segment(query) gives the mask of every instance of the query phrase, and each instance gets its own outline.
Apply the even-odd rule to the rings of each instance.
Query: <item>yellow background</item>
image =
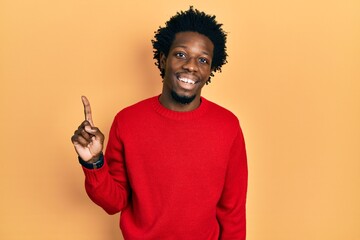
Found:
[[[1,149],[0,198],[0,239],[9,240],[35,239],[39,240],[60,239],[77,240],[122,239],[118,226],[118,215],[110,216],[88,199],[83,186],[83,174],[69,138],[84,117],[80,96],[85,94],[91,101],[95,124],[107,135],[112,120],[117,111],[134,102],[161,93],[161,79],[152,59],[151,39],[155,30],[177,11],[187,9],[190,4],[216,16],[228,33],[229,62],[204,90],[203,95],[233,111],[240,119],[247,143],[249,167],[249,185],[247,211],[248,240],[360,240],[360,0],[310,0],[236,1],[227,0],[187,1],[53,0],[0,0],[0,145]]]

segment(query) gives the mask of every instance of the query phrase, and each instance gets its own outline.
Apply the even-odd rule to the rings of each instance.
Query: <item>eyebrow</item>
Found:
[[[188,47],[184,45],[178,45],[173,47],[174,48],[179,48],[177,47],[187,49]],[[211,55],[207,52],[205,51],[204,51],[202,51],[202,54],[209,56]]]

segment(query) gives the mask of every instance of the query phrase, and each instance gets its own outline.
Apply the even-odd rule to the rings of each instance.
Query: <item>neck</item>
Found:
[[[180,103],[175,100],[174,99],[169,92],[168,94],[164,92],[160,95],[159,99],[160,103],[166,108],[173,111],[184,112],[190,111],[194,110],[200,106],[201,100],[200,96],[195,96],[194,100],[191,102],[187,104]]]

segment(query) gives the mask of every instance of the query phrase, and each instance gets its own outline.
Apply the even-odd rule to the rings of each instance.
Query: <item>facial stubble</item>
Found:
[[[181,96],[175,92],[176,91],[171,90],[171,95],[174,100],[178,103],[185,105],[189,104],[195,99],[196,95],[190,96],[191,97],[185,96]]]

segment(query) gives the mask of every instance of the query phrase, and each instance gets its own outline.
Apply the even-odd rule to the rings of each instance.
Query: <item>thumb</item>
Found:
[[[92,135],[93,135],[93,138],[94,136],[96,140],[104,141],[102,140],[104,140],[104,136],[101,132],[97,127],[93,127],[89,125],[86,125],[84,129],[85,129],[86,132]]]
[[[86,132],[91,134],[93,135],[97,134],[95,133],[98,132],[98,128],[90,126],[91,125],[86,125],[84,128]]]

